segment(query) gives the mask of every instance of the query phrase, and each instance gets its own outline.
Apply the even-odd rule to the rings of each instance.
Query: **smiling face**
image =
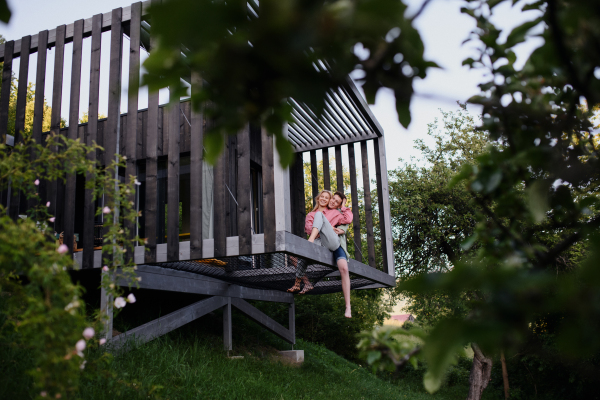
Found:
[[[322,192],[319,197],[318,200],[318,202],[319,206],[323,207],[327,207],[331,199],[331,197],[329,193],[327,192]]]
[[[330,200],[328,206],[328,208],[333,209],[339,209],[342,203],[342,199],[340,196],[336,195],[334,195]]]

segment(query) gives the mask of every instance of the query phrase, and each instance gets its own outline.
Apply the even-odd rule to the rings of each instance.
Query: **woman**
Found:
[[[340,237],[337,235],[345,231],[334,228],[340,225],[349,224],[353,219],[352,210],[345,206],[345,197],[340,192],[333,196],[330,190],[323,190],[316,198],[316,204],[314,209],[306,216],[305,229],[306,233],[310,235],[308,240],[326,247],[333,252],[340,274],[342,282],[342,289],[346,307],[345,316],[351,319],[350,292],[350,282],[348,270],[347,255],[344,249],[340,244]],[[294,292],[300,289],[300,285],[303,280],[305,285],[301,293],[305,293],[313,288],[312,284],[304,274],[306,267],[299,265],[294,286],[287,291]]]

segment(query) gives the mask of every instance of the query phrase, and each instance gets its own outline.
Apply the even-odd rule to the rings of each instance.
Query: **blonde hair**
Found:
[[[324,189],[314,198],[315,201],[315,205],[312,211],[316,211],[317,210],[319,206],[318,201],[319,197],[324,193],[328,193],[330,197],[330,199],[333,198],[333,194],[332,191],[325,189]]]

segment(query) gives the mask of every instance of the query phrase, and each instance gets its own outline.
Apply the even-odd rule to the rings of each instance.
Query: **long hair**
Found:
[[[312,211],[316,211],[317,210],[319,206],[318,202],[318,198],[322,195],[321,194],[325,192],[329,194],[331,200],[332,197],[333,199],[333,193],[329,190],[324,189],[314,198],[315,202],[315,205]]]

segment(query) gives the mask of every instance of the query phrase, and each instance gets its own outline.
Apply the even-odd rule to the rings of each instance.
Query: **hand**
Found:
[[[343,199],[342,203],[342,207],[346,207],[347,199]]]
[[[335,228],[333,228],[335,233],[339,235],[345,234],[345,231],[341,229],[337,228],[333,227]]]

